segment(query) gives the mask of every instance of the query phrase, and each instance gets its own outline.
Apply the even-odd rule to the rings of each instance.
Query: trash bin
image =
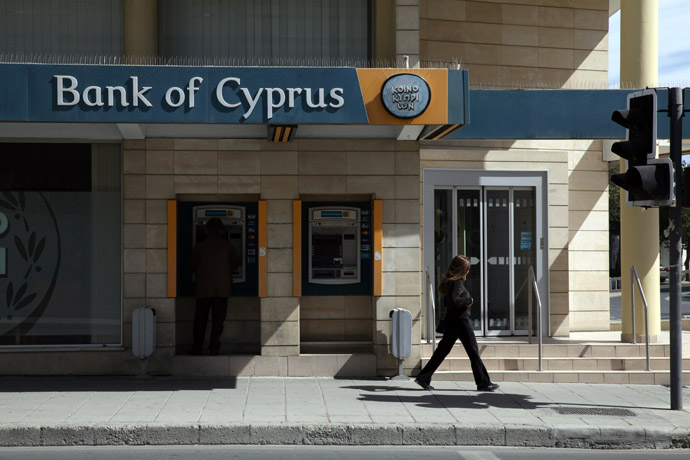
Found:
[[[141,376],[146,376],[146,372],[147,358],[151,356],[155,350],[156,346],[156,313],[153,308],[144,307],[136,309],[133,313],[132,322],[132,351],[134,355],[142,361],[142,369]]]
[[[390,312],[392,326],[391,341],[391,352],[394,357],[398,359],[398,375],[393,379],[408,379],[403,373],[403,363],[404,359],[410,356],[411,352],[412,330],[412,316],[410,311],[400,308],[396,308]]]

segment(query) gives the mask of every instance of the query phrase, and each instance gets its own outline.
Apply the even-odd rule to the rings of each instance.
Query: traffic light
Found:
[[[612,145],[611,151],[627,161],[627,169],[625,173],[612,175],[611,181],[627,191],[626,202],[629,206],[672,206],[674,202],[674,187],[673,164],[670,159],[656,159],[657,109],[656,92],[652,89],[629,94],[627,100],[627,109],[614,111],[611,119],[618,124],[626,128],[626,141],[617,142]]]

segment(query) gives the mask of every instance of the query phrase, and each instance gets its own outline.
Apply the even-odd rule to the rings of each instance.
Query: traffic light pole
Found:
[[[671,410],[682,410],[682,326],[681,303],[681,285],[682,263],[681,259],[682,237],[682,221],[681,217],[682,205],[682,133],[683,97],[682,88],[669,88],[668,114],[670,119],[670,156],[675,168],[675,189],[676,205],[669,208],[670,224],[671,230],[670,239],[670,344]]]

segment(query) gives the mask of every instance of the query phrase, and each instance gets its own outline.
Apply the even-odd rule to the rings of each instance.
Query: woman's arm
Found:
[[[461,280],[458,280],[453,283],[450,295],[451,295],[451,300],[454,307],[459,309],[461,313],[471,306],[472,302],[472,298],[467,290],[464,286]]]

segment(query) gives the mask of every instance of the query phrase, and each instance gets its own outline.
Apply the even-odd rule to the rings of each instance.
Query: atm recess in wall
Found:
[[[317,284],[355,284],[361,281],[361,246],[360,242],[361,226],[360,209],[351,207],[317,207],[309,209],[309,245],[310,249],[309,260],[309,282]]]
[[[178,202],[177,217],[178,221],[177,242],[177,297],[194,296],[194,280],[189,266],[189,262],[193,248],[198,243],[207,237],[206,223],[212,218],[219,218],[224,225],[222,237],[230,242],[234,247],[241,260],[241,265],[233,272],[232,296],[256,296],[258,292],[258,231],[258,202],[237,202],[229,203],[200,201],[196,202],[188,201]]]

